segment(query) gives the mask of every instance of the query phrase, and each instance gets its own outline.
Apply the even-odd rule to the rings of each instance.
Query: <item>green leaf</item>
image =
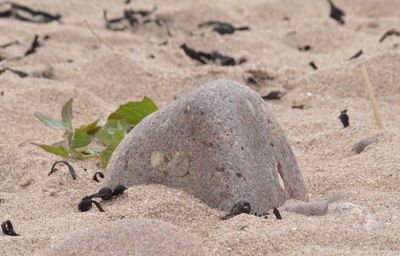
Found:
[[[113,136],[113,140],[111,144],[98,155],[99,158],[102,164],[103,168],[106,168],[110,159],[112,154],[114,151],[126,134],[124,130],[120,130],[120,131],[115,132]]]
[[[91,122],[85,125],[82,125],[79,129],[87,133],[88,135],[92,135],[96,133],[100,130],[101,126],[99,126],[97,125],[100,119],[99,116],[98,118]]]
[[[125,134],[126,132],[130,126],[125,120],[108,120],[106,124],[101,128],[97,134],[97,136],[99,139],[103,144],[108,146],[113,143],[114,139],[114,134],[119,131],[124,131]]]
[[[66,102],[62,109],[62,119],[66,126],[70,129],[72,129],[72,125],[71,121],[73,118],[72,108],[73,98],[72,98]]]
[[[63,122],[52,118],[38,112],[35,112],[34,115],[44,124],[50,128],[57,130],[68,130],[64,123]]]
[[[42,144],[32,143],[32,144],[37,146],[48,152],[67,158],[68,156],[68,152],[62,147],[56,147]]]
[[[71,148],[79,148],[87,145],[90,144],[91,140],[91,137],[84,131],[80,129],[75,129],[72,139],[71,144]]]
[[[96,155],[94,152],[88,152],[87,149],[80,150],[78,149],[71,148],[70,151],[71,156],[75,159],[82,160],[86,160],[97,156]]]
[[[110,120],[122,120],[120,119],[126,120],[129,124],[136,125],[144,118],[154,112],[158,109],[154,102],[149,98],[148,97],[144,97],[144,99],[140,102],[130,102],[126,104],[122,105],[113,113],[107,118]]]

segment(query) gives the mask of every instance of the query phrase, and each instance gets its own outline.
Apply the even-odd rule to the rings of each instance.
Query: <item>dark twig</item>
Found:
[[[48,175],[50,175],[56,171],[57,169],[55,167],[58,163],[62,163],[66,165],[68,167],[69,171],[70,172],[73,179],[74,181],[76,178],[76,174],[74,169],[67,161],[63,161],[64,160],[60,161],[56,161],[52,166],[50,171]]]
[[[5,235],[14,236],[19,236],[19,234],[18,234],[14,231],[13,226],[11,222],[12,221],[7,220],[5,221],[1,224],[2,230],[2,231]]]

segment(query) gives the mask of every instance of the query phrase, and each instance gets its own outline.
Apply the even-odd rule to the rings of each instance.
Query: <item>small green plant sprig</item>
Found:
[[[72,124],[73,114],[72,107],[73,99],[68,100],[63,107],[61,113],[62,120],[58,120],[35,111],[34,115],[46,126],[55,130],[63,131],[63,140],[51,145],[32,143],[46,151],[65,158],[69,158],[83,160],[97,157],[105,169],[113,152],[129,130],[139,123],[144,118],[158,109],[155,103],[149,97],[145,97],[141,102],[129,102],[121,106],[109,116],[106,122],[103,126],[99,125],[99,117],[87,124],[83,125],[78,128],[74,128]]]

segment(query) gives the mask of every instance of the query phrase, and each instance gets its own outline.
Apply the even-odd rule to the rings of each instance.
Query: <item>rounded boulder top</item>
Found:
[[[184,190],[202,200],[210,206],[227,211],[237,202],[243,200],[248,201],[255,212],[264,212],[281,205],[288,199],[308,200],[308,196],[301,172],[283,131],[267,109],[267,106],[261,96],[249,88],[233,81],[225,80],[216,80],[203,85],[186,96],[182,97],[144,119],[123,139],[111,158],[106,177],[103,182],[103,186],[114,187],[120,184],[127,186],[156,183]]]

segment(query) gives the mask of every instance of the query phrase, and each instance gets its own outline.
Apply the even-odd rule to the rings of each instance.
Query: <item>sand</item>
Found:
[[[0,130],[0,199],[1,222],[10,218],[19,237],[0,235],[0,255],[29,255],[43,248],[47,248],[63,234],[84,229],[121,218],[140,217],[160,219],[177,225],[201,238],[203,245],[216,255],[400,255],[400,104],[400,37],[390,37],[380,44],[379,39],[388,29],[399,28],[400,1],[356,0],[352,1],[336,0],[335,4],[346,12],[344,27],[329,18],[329,5],[324,1],[267,0],[241,1],[184,1],[174,0],[146,1],[138,0],[126,6],[122,1],[93,0],[77,1],[26,0],[17,2],[36,8],[63,15],[63,23],[33,24],[10,19],[0,19],[0,45],[19,39],[20,44],[0,50],[2,59],[23,55],[37,33],[43,45],[33,54],[18,60],[10,60],[0,65],[32,73],[52,71],[52,79],[36,77],[21,78],[7,71],[0,75]],[[57,158],[33,146],[29,142],[52,143],[60,139],[61,134],[46,128],[35,119],[32,112],[37,111],[57,117],[62,106],[70,97],[74,98],[74,124],[79,125],[89,121],[99,115],[103,120],[121,104],[150,96],[161,108],[172,101],[174,96],[182,96],[206,82],[218,78],[232,79],[247,84],[262,95],[277,89],[285,93],[280,101],[267,101],[268,107],[285,131],[301,168],[312,201],[326,199],[334,192],[341,191],[347,194],[346,198],[330,205],[326,216],[307,216],[282,211],[283,220],[257,218],[249,215],[241,215],[225,221],[219,219],[224,213],[208,206],[186,193],[158,185],[130,187],[120,198],[104,203],[105,214],[94,209],[85,213],[78,212],[77,206],[81,198],[98,190],[100,185],[91,179],[99,168],[95,161],[71,161],[77,171],[78,179],[73,181],[64,167],[51,176],[46,175]],[[149,23],[133,31],[114,32],[105,29],[102,13],[106,8],[109,17],[120,17],[124,8],[151,9],[155,4],[158,8],[156,15],[168,24],[171,35],[162,27]],[[236,58],[245,57],[249,60],[242,65],[231,67],[200,65],[187,57],[179,47],[183,43],[202,51],[218,50]],[[365,63],[369,73],[385,127],[382,131],[377,128],[358,67]],[[198,30],[197,25],[208,20],[228,21],[237,26],[249,26],[252,30],[221,36],[207,29]],[[370,217],[366,218],[338,211],[345,202],[360,206]],[[376,141],[359,154],[352,152],[353,145],[366,137],[373,137]],[[343,129],[338,117],[343,109],[348,109],[350,127]],[[258,85],[246,82],[251,74],[256,74]],[[350,57],[362,48],[363,56],[350,61]],[[306,45],[312,46],[312,51],[302,52],[297,49]],[[319,67],[314,71],[308,64],[312,61]],[[299,104],[304,105],[304,110],[291,108]],[[45,41],[41,38],[46,35],[51,37]],[[93,34],[86,21],[98,37]]]

